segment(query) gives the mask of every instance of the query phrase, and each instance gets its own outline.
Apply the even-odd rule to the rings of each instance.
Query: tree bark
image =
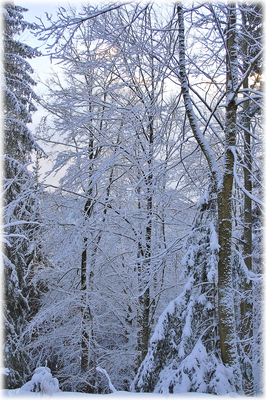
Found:
[[[251,116],[249,115],[250,107],[250,100],[244,101],[242,123],[244,130],[244,185],[245,188],[248,193],[252,193],[252,166],[251,143],[250,131],[251,127]],[[244,253],[244,259],[246,266],[249,271],[252,271],[252,199],[244,192],[244,243],[243,247]],[[241,306],[241,310],[243,327],[242,337],[249,332],[249,336],[251,336],[252,310],[252,304],[249,300],[249,296],[251,299],[252,286],[252,282],[245,279],[244,286],[245,298]],[[245,73],[249,67],[248,58],[248,43],[246,39],[242,46],[242,51],[244,59],[243,72]],[[244,33],[248,31],[247,21],[246,20],[244,11],[242,11],[242,22]],[[249,90],[248,76],[243,83],[243,89]],[[245,350],[248,351],[249,343]]]
[[[252,297],[253,297],[252,289],[253,285],[251,281],[245,276],[243,289],[244,293],[244,299],[241,304],[241,339],[245,340],[245,345],[243,346],[244,352],[247,356],[250,355],[252,340],[252,327],[253,305]],[[250,104],[248,100],[244,103],[243,114],[243,118],[242,122],[244,129],[244,186],[247,192],[251,194],[252,192],[252,177],[251,179],[252,163],[250,133],[251,124],[250,121],[250,117],[248,114]],[[244,192],[244,232],[243,236],[244,242],[243,246],[244,260],[248,271],[252,271],[252,199]],[[253,393],[253,386],[252,371],[250,367],[246,365],[245,372],[245,388],[244,386],[245,393]],[[243,86],[244,90],[248,88],[248,79],[245,79]]]
[[[236,8],[235,4],[228,4],[227,42],[226,66],[227,92],[226,120],[225,131],[224,172],[218,194],[218,221],[219,243],[220,248],[219,252],[218,273],[218,304],[219,326],[220,346],[222,359],[225,365],[233,368],[234,372],[234,384],[238,392],[242,392],[242,383],[236,341],[236,323],[234,309],[233,282],[232,275],[232,220],[233,216],[232,199],[232,194],[234,174],[234,157],[232,150],[236,142],[236,124],[237,108],[234,96],[234,91],[237,86],[238,80],[238,63],[237,48],[236,25]]]
[[[153,191],[154,177],[153,173],[154,145],[154,112],[153,112],[156,100],[155,97],[154,59],[153,52],[151,49],[150,59],[150,65],[151,87],[145,81],[144,75],[142,69],[141,71],[147,95],[149,99],[148,103],[147,112],[148,123],[147,128],[147,142],[148,147],[147,156],[147,171],[145,179],[146,199],[146,218],[145,239],[144,250],[143,248],[144,261],[141,266],[139,281],[141,291],[141,295],[139,297],[139,305],[141,316],[140,314],[139,321],[140,321],[138,335],[138,368],[148,352],[148,347],[151,328],[151,320],[150,316],[151,312],[151,304],[152,304],[150,287],[151,267],[152,243],[152,232],[153,210]],[[153,37],[151,32],[150,40],[151,48],[153,47]],[[149,19],[149,25],[151,26],[151,22]],[[146,19],[150,18],[149,14]]]
[[[90,361],[90,355],[93,339],[92,315],[89,303],[88,294],[88,288],[91,283],[88,279],[87,264],[88,254],[88,238],[86,234],[83,240],[84,246],[82,254],[81,267],[81,285],[82,297],[81,301],[82,305],[81,311],[82,315],[81,326],[82,331],[81,334],[81,373],[87,373]],[[88,194],[88,199],[84,207],[85,221],[89,219],[92,214],[93,207],[91,195],[92,195],[92,189],[89,189]],[[91,392],[91,387],[86,384],[84,388],[86,392]],[[92,382],[92,386],[94,386],[94,382]]]
[[[81,372],[85,374],[88,370],[90,362],[91,355],[90,353],[94,351],[92,347],[93,345],[94,334],[93,329],[92,315],[89,302],[88,293],[89,285],[92,285],[91,279],[93,275],[92,276],[88,275],[87,265],[88,263],[88,236],[84,233],[83,246],[83,250],[81,260],[81,285],[82,297],[81,301],[82,305],[81,310],[82,315],[81,326],[82,331],[81,334]],[[87,193],[88,198],[84,207],[84,214],[85,224],[91,218],[93,211],[93,201],[92,197],[93,193],[93,189],[90,181]],[[90,138],[88,148],[89,158],[91,162],[94,158],[94,146],[93,133],[90,131]],[[92,385],[85,384],[83,389],[87,392],[94,392],[93,385],[94,387],[94,380],[90,384]],[[92,175],[93,164],[91,165],[89,173]]]
[[[139,351],[139,365],[144,359],[147,353],[150,333],[150,309],[151,303],[149,281],[150,276],[151,272],[151,251],[152,229],[153,196],[152,192],[153,178],[152,168],[153,150],[153,142],[154,138],[153,125],[153,120],[152,116],[149,116],[149,151],[147,184],[147,203],[146,205],[147,219],[145,237],[145,249],[144,254],[145,260],[143,264],[143,268],[141,280],[142,280],[141,285],[144,289],[144,293],[140,295],[139,299],[139,303],[142,316],[141,326],[139,328],[139,339],[138,337],[139,345],[138,343]]]

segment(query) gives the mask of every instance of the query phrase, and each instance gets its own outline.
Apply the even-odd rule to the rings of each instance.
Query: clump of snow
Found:
[[[209,190],[206,190],[203,195],[202,195],[198,201],[197,206],[199,209],[200,207],[201,206],[205,204],[209,204],[208,203],[210,199],[210,195]]]
[[[3,368],[2,366],[1,371],[1,373],[4,375],[8,376],[10,372],[11,371],[7,368]]]
[[[220,246],[218,242],[218,237],[213,223],[211,220],[210,225],[210,248],[212,251],[217,250],[219,250]]]
[[[34,374],[29,382],[28,382],[21,387],[21,390],[31,392],[41,392],[46,394],[51,395],[57,392],[60,392],[58,380],[55,378],[53,378],[50,369],[47,367],[40,367],[35,369]]]

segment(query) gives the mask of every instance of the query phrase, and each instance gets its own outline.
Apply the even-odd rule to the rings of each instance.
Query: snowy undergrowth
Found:
[[[27,392],[33,392],[37,393],[39,392],[44,393],[49,395],[53,395],[55,393],[60,392],[59,385],[57,378],[53,378],[50,369],[47,367],[38,367],[40,368],[36,368],[34,373],[30,381],[25,384],[21,387],[21,390]]]

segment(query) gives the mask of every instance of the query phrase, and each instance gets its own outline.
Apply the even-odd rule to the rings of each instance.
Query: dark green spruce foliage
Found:
[[[38,307],[39,284],[34,285],[32,281],[32,271],[41,260],[40,250],[36,242],[36,238],[39,231],[38,214],[38,185],[31,176],[27,168],[32,150],[40,151],[27,125],[31,120],[31,113],[37,110],[33,102],[37,97],[31,87],[36,84],[30,75],[34,72],[26,59],[30,59],[39,55],[38,51],[15,39],[26,29],[32,29],[34,26],[24,21],[22,13],[27,10],[13,4],[5,4],[2,9],[4,20],[3,38],[4,56],[4,91],[4,118],[3,122],[4,130],[3,178],[2,187],[4,198],[3,204],[4,232],[4,276],[5,280],[4,297],[4,359],[5,365],[10,371],[5,383],[8,388],[18,387],[25,382],[26,377],[29,372],[27,366],[27,355],[22,346],[22,331],[26,322]]]

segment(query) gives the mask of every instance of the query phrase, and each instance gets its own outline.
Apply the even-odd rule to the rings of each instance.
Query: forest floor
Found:
[[[38,393],[30,392],[19,389],[15,389],[13,390],[3,390],[2,394],[4,398],[9,397],[14,397],[18,396],[26,399],[31,397],[44,398],[58,398],[67,397],[74,400],[82,397],[84,398],[90,395],[90,399],[92,400],[92,398],[100,400],[107,397],[111,399],[109,400],[121,399],[125,397],[134,397],[138,400],[146,399],[150,398],[151,399],[171,399],[175,400],[176,399],[181,400],[187,397],[201,397],[202,399],[212,397],[218,397],[210,394],[200,393],[191,393],[169,394],[140,393],[127,392],[123,391],[118,391],[114,393],[108,394],[90,394],[84,393],[62,392],[54,393],[51,395],[44,393]],[[242,397],[235,393],[231,393],[226,396],[219,396],[219,398],[238,398]]]

